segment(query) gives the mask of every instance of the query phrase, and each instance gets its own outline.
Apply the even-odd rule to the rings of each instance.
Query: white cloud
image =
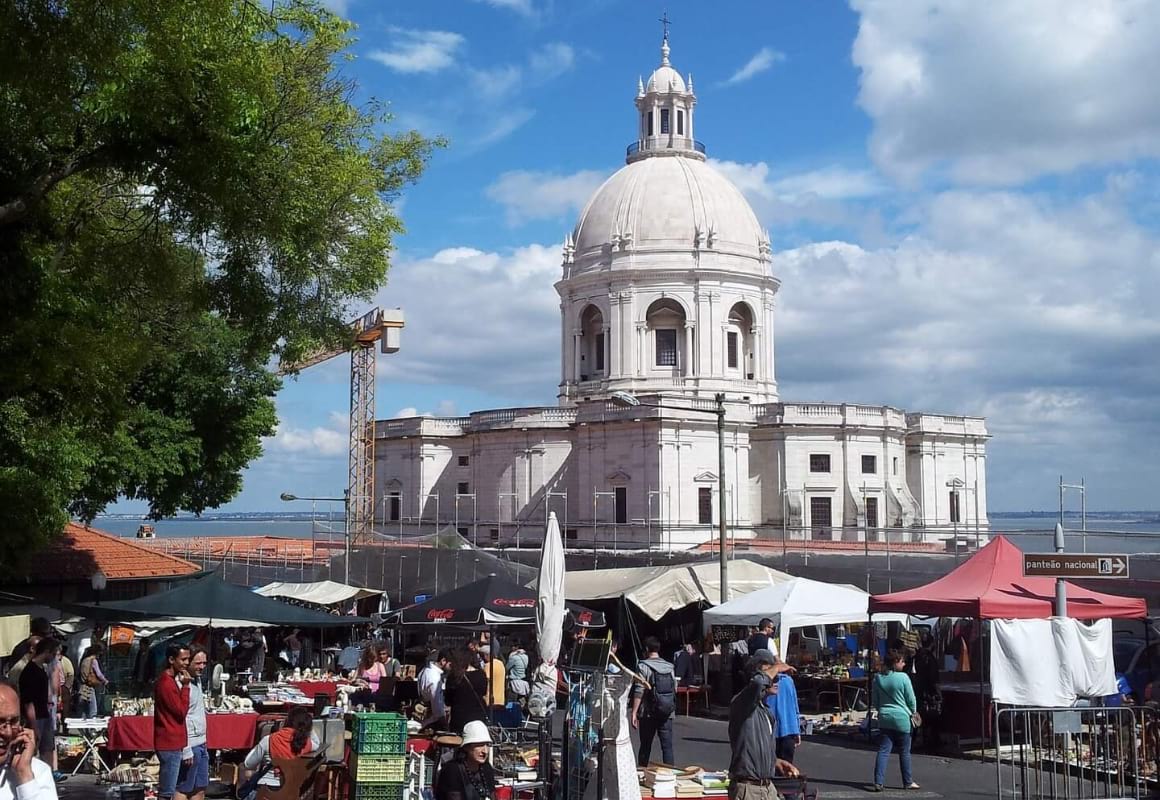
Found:
[[[483,132],[470,143],[470,150],[477,150],[482,149],[509,136],[533,118],[536,114],[533,110],[525,108],[516,108],[492,118],[491,123]]]
[[[1148,76],[1160,74],[1160,4],[1143,0],[1098,3],[1091,0],[1024,0],[1015,3],[930,0],[920,3],[900,3],[889,0],[851,0],[861,18],[851,57],[862,73],[858,101],[874,122],[869,151],[878,166],[893,177],[912,183],[932,169],[965,183],[1017,184],[1041,174],[1060,173],[1084,165],[1160,156],[1160,98]]]
[[[1160,390],[1160,325],[1152,301],[1160,291],[1160,237],[1132,221],[1129,202],[1109,191],[1067,202],[1007,192],[944,192],[914,209],[915,231],[891,246],[869,249],[843,242],[821,242],[775,254],[774,271],[782,281],[778,306],[778,376],[785,399],[888,403],[912,410],[986,415],[994,438],[989,446],[992,508],[1024,508],[1050,499],[1051,484],[1060,473],[1087,477],[1089,485],[1100,485],[1101,507],[1129,507],[1160,479],[1160,467],[1142,443],[1160,440],[1160,419],[1154,412],[1154,398]]]
[[[394,414],[389,417],[380,414],[379,418],[395,418],[397,419],[415,417],[453,417],[458,415],[457,404],[451,400],[441,400],[433,411],[424,411],[420,412],[416,406],[408,406],[397,410]]]
[[[313,456],[333,456],[347,453],[349,446],[348,426],[346,415],[331,415],[331,426],[318,426],[311,428],[289,428],[279,424],[273,437],[265,441],[270,449],[287,453],[305,454]]]
[[[326,7],[335,14],[342,17],[347,17],[348,15],[351,0],[322,0],[322,5]]]
[[[849,203],[882,194],[886,189],[876,174],[871,171],[833,165],[803,172],[775,176],[766,162],[743,163],[710,159],[708,163],[723,174],[746,195],[755,212],[764,223],[777,227],[804,221],[863,228],[878,221],[875,215],[853,207]]]
[[[399,257],[390,272],[389,283],[376,300],[381,305],[403,307],[408,318],[400,352],[379,360],[379,374],[389,380],[471,386],[518,398],[517,402],[553,402],[559,371],[559,301],[552,285],[560,276],[560,246],[533,244],[501,252],[488,252],[470,247],[447,248],[422,259]],[[453,406],[436,407],[436,414],[456,413]]]
[[[576,59],[574,48],[564,43],[556,42],[547,44],[532,53],[529,57],[529,69],[533,80],[542,83],[552,79],[573,69]]]
[[[735,85],[749,80],[761,73],[770,70],[774,64],[785,60],[785,54],[769,47],[763,47],[744,65],[740,68],[721,85]]]
[[[464,37],[458,33],[434,30],[417,30],[392,27],[390,31],[392,38],[390,49],[373,50],[368,57],[396,71],[404,73],[434,73],[450,67],[455,61],[455,54],[464,42]]]
[[[535,15],[535,9],[531,0],[475,0],[475,2],[482,2],[493,7],[512,11],[520,15],[530,17]]]
[[[608,173],[596,170],[584,170],[570,174],[517,170],[503,173],[484,191],[487,197],[503,206],[509,224],[516,225],[532,220],[556,218],[580,210],[606,178]]]

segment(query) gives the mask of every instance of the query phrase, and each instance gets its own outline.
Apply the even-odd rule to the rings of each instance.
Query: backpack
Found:
[[[664,720],[671,716],[676,710],[676,684],[673,672],[660,672],[653,669],[650,682],[652,687],[649,693],[647,710],[650,718],[657,720]]]

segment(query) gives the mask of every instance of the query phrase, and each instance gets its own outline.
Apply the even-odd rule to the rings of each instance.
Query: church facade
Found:
[[[481,544],[536,546],[550,510],[560,519],[569,547],[683,550],[717,538],[720,446],[718,408],[724,407],[725,510],[729,533],[736,538],[848,540],[917,540],[987,532],[985,449],[988,433],[983,418],[907,412],[882,405],[782,402],[775,375],[775,327],[779,281],[772,271],[772,243],[740,191],[705,161],[705,148],[695,137],[696,100],[692,77],[684,78],[671,66],[666,38],[659,67],[636,87],[636,141],[627,148],[626,164],[597,190],[564,242],[559,282],[561,370],[557,406],[487,410],[456,418],[421,417],[378,421],[375,434],[376,527],[386,533],[432,532],[450,524]]]

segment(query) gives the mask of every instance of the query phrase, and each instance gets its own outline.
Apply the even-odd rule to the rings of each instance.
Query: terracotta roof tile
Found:
[[[74,523],[69,523],[61,536],[38,555],[41,564],[52,565],[51,573],[42,577],[65,582],[89,580],[98,569],[110,580],[177,577],[200,572],[200,567],[186,560],[159,552],[130,540]]]

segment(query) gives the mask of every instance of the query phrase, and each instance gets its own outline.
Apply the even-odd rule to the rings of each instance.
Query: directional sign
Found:
[[[1129,557],[1125,554],[1024,554],[1023,575],[1028,576],[1072,578],[1128,579],[1129,575]]]

